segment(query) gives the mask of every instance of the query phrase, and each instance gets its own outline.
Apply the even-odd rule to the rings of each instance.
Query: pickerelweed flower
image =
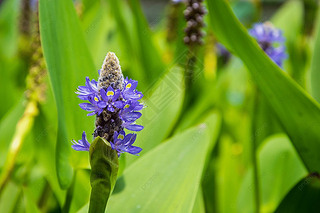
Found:
[[[94,111],[86,115],[90,116],[95,114],[100,115],[105,107],[107,106],[107,103],[105,101],[101,100],[99,96],[97,94],[93,94],[93,95],[88,96],[88,101],[91,103],[80,103],[79,105],[83,110],[90,111]]]
[[[97,81],[94,80],[90,81],[89,77],[86,77],[86,81],[85,86],[80,86],[78,87],[78,91],[76,93],[81,100],[88,100],[88,98],[92,95],[98,95],[99,91],[98,92]]]
[[[282,67],[283,62],[287,57],[286,50],[284,45],[285,39],[282,34],[281,30],[274,27],[271,23],[267,22],[265,23],[259,23],[254,25],[252,29],[249,30],[250,35],[254,37],[258,42],[260,46],[269,57],[277,64],[281,67]]]
[[[87,141],[86,134],[84,131],[82,135],[82,140],[79,140],[78,142],[74,140],[71,142],[73,143],[72,148],[77,151],[89,151],[90,143]]]
[[[112,148],[117,150],[118,156],[120,156],[120,153],[127,152],[131,154],[136,155],[141,152],[142,149],[139,147],[132,146],[136,139],[136,134],[127,134],[127,136],[123,130],[119,132],[120,133],[116,132],[114,133],[114,137],[113,142],[110,142]]]
[[[126,152],[136,155],[141,152],[142,148],[133,146],[137,135],[132,133],[126,135],[124,129],[127,129],[133,131],[141,131],[144,127],[135,123],[142,115],[139,111],[145,106],[138,101],[143,97],[142,93],[136,90],[138,82],[129,78],[124,79],[118,59],[114,53],[108,52],[101,69],[99,71],[99,77],[98,82],[94,80],[90,80],[87,76],[85,86],[79,86],[76,93],[80,99],[88,102],[78,104],[82,109],[90,112],[88,116],[96,115],[95,129],[93,135],[95,137],[99,136],[110,142],[111,147],[116,150],[119,157],[121,153]],[[88,151],[90,146],[90,145],[86,138],[85,132],[84,132],[80,141],[73,141],[72,148],[78,151]]]

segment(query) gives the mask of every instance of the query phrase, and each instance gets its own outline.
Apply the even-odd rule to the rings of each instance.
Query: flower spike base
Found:
[[[111,148],[110,143],[104,139],[98,136],[92,143],[89,150],[90,158],[91,172],[90,181],[92,189],[90,199],[89,213],[104,213],[107,203],[108,199],[112,192],[116,182],[119,164],[118,159],[118,155],[116,150]]]

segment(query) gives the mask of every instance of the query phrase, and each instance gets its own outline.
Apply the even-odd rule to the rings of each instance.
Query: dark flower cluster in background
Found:
[[[267,23],[258,23],[254,25],[252,29],[249,30],[250,35],[254,37],[258,42],[260,46],[264,51],[275,63],[281,67],[282,67],[284,59],[288,58],[287,57],[285,46],[284,44],[285,40],[280,29],[275,28],[270,22],[265,22]]]
[[[145,106],[138,101],[143,97],[142,93],[136,90],[138,82],[127,78],[124,80],[121,70],[118,59],[115,54],[108,52],[101,70],[99,70],[99,78],[98,82],[87,77],[85,86],[79,86],[77,93],[79,98],[89,102],[78,104],[82,109],[90,112],[88,116],[97,115],[96,128],[94,132],[94,137],[100,136],[110,142],[112,148],[116,150],[119,154],[125,152],[136,155],[143,149],[133,146],[137,135],[132,133],[126,135],[124,129],[127,129],[133,131],[141,131],[144,127],[135,123],[135,121],[143,115],[139,112]],[[90,146],[86,138],[85,132],[84,132],[80,141],[73,141],[72,148],[78,151],[88,151]]]
[[[196,44],[202,44],[203,42],[202,37],[204,36],[204,32],[201,30],[204,25],[203,16],[205,15],[206,11],[202,3],[203,0],[188,0],[187,3],[187,7],[184,12],[184,15],[187,22],[187,27],[186,25],[185,32],[184,43],[188,45],[192,46]]]

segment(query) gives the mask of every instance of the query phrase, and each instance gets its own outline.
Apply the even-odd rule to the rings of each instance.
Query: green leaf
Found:
[[[287,195],[283,200],[275,212],[278,213],[284,213],[288,212],[293,213],[300,213],[302,212],[315,213],[319,212],[320,187],[320,179],[318,174],[312,174],[305,178],[304,178],[298,183],[296,185]]]
[[[8,153],[7,152],[9,148],[10,143],[15,132],[17,123],[23,115],[25,106],[24,106],[23,102],[24,98],[20,98],[22,99],[14,106],[13,106],[11,110],[6,113],[6,114],[2,119],[0,123],[0,162],[1,162],[0,166],[2,167],[5,162],[6,157]]]
[[[15,206],[16,208],[16,203],[19,199],[21,195],[21,190],[17,185],[10,181],[2,193],[0,201],[0,207],[1,211],[6,212],[14,212]]]
[[[207,1],[212,26],[216,35],[227,47],[231,49],[241,58],[248,68],[252,76],[252,78],[269,101],[270,105],[274,110],[285,130],[288,134],[291,140],[309,171],[316,171],[320,172],[320,156],[317,151],[320,150],[320,134],[319,130],[320,116],[320,112],[319,105],[291,79],[275,64],[270,59],[260,48],[256,41],[248,35],[247,31],[239,22],[235,17],[226,1],[223,0]]]
[[[76,171],[75,174],[76,175],[74,188],[73,195],[69,212],[76,212],[83,207],[83,205],[87,204],[89,199],[90,199],[90,193],[91,187],[89,183],[90,183],[90,170],[88,170],[80,169]],[[87,211],[86,213],[88,212],[88,208],[87,207]]]
[[[54,101],[52,90],[48,90],[46,94],[46,102],[41,104],[39,108],[39,115],[35,119],[33,129],[33,138],[31,139],[34,145],[36,155],[35,156],[38,163],[38,167],[41,172],[42,176],[46,178],[52,190],[60,205],[62,207],[65,200],[66,191],[65,191],[60,188],[56,173],[54,172],[56,167],[56,163],[53,159],[55,158],[55,154],[53,151],[56,145],[57,125],[57,110]]]
[[[262,143],[258,150],[259,178],[261,193],[261,212],[273,212],[286,194],[299,180],[307,174],[307,172],[297,153],[287,137],[283,135],[277,135],[269,138]],[[240,190],[238,198],[238,212],[248,213],[250,212],[254,212],[254,201],[253,197],[254,193],[253,189],[253,177],[252,168],[250,168],[246,175]]]
[[[146,75],[150,83],[154,82],[165,70],[164,64],[163,64],[161,56],[158,50],[155,46],[152,40],[151,33],[146,19],[143,14],[139,0],[129,0],[129,4],[131,8],[133,15],[134,26],[137,39],[136,42],[139,46],[137,48],[140,56],[140,60],[142,63],[145,75]]]
[[[117,178],[118,169],[119,165],[117,151],[111,148],[110,143],[104,139],[97,136],[90,146],[90,162],[91,168],[90,183],[92,188],[91,192],[89,208],[89,213],[104,212],[110,195],[112,192],[116,182]]]
[[[213,202],[217,200],[214,204],[217,206],[213,206],[211,203],[206,205],[208,212],[231,213],[236,213],[236,202],[241,182],[239,181],[242,179],[243,175],[240,168],[243,168],[243,163],[240,154],[243,148],[240,144],[233,141],[231,137],[223,135],[219,140],[219,158],[213,158],[210,163],[209,172],[208,177],[204,179],[204,184],[205,184],[203,189],[205,193],[206,202]]]
[[[314,46],[311,64],[311,84],[312,94],[315,99],[319,102],[320,102],[320,83],[319,85],[320,79],[320,63],[319,59],[320,55],[320,10],[318,10],[318,14],[316,28],[316,33]]]
[[[81,19],[82,27],[86,36],[86,40],[90,51],[94,61],[95,67],[98,69],[100,69],[107,50],[111,52],[115,52],[119,55],[121,55],[119,49],[119,45],[117,41],[116,36],[115,21],[111,17],[110,13],[105,11],[109,9],[106,4],[106,3],[94,0],[96,1],[86,1],[84,6],[85,10],[82,15],[82,21]]]
[[[36,201],[34,200],[31,192],[24,189],[23,192],[24,198],[25,212],[28,213],[39,213],[41,212],[38,208],[36,204]]]
[[[13,57],[17,49],[18,43],[18,24],[20,4],[20,0],[6,0],[8,1],[4,1],[0,8],[0,47],[1,45],[0,54],[0,60],[2,57],[9,58]]]
[[[120,56],[122,67],[123,70],[128,70],[130,74],[130,77],[135,79],[139,81],[139,88],[144,88],[154,82],[148,82],[146,78],[146,74],[144,69],[141,63],[143,62],[139,59],[139,55],[136,50],[138,48],[133,45],[138,42],[136,36],[135,38],[136,32],[136,28],[132,27],[134,26],[133,19],[134,19],[131,11],[127,4],[123,1],[105,0],[110,7],[110,12],[115,20],[117,28],[116,27],[117,36],[119,36],[119,47],[123,53],[124,59]]]
[[[18,47],[19,42],[18,29],[19,24],[18,22],[19,18],[20,0],[6,0],[1,4],[0,9],[0,68],[1,72],[0,85],[0,96],[3,100],[0,106],[0,119],[18,102],[23,92],[25,86],[24,82],[25,80],[26,66],[22,62],[21,58],[17,57]]]
[[[286,50],[289,58],[285,61],[284,66],[286,70],[294,80],[304,87],[306,83],[306,76],[305,72],[309,66],[309,62],[308,55],[309,48],[307,44],[306,39],[302,36],[304,16],[304,6],[302,1],[295,0],[291,1],[287,1],[276,13],[271,20],[275,27],[280,28],[283,32],[283,36],[285,37],[286,45]],[[295,14],[294,16],[291,14]]]
[[[61,187],[66,188],[71,184],[73,171],[69,161],[71,148],[70,143],[71,139],[76,139],[80,137],[83,130],[88,131],[93,129],[93,117],[88,118],[78,105],[79,101],[74,93],[77,87],[84,84],[86,75],[92,77],[95,72],[95,68],[89,52],[74,8],[71,0],[59,0],[55,1],[47,0],[39,1],[40,19],[40,24],[41,40],[53,90],[58,112],[58,131],[56,153],[56,162],[58,179]],[[73,152],[76,157],[81,156]],[[79,163],[76,159],[75,166]]]
[[[196,197],[196,198],[193,208],[192,213],[203,213],[207,212],[205,210],[204,202],[203,198],[202,189],[200,186]]]
[[[174,126],[179,115],[179,111],[181,110],[184,95],[184,91],[182,70],[177,67],[172,67],[166,75],[156,84],[148,91],[143,93],[147,94],[144,97],[144,103],[146,107],[142,111],[142,116],[137,122],[145,127],[138,135],[135,144],[143,149],[140,155],[142,156],[150,150],[155,147],[163,141],[168,135]],[[127,155],[126,163],[129,165],[138,158],[135,156],[131,156]]]
[[[297,37],[301,31],[301,29],[303,22],[303,3],[300,1],[296,0],[292,0],[285,3],[273,16],[271,20],[275,27],[279,28],[283,31],[283,35],[286,39],[286,42],[292,43],[296,41]],[[291,14],[295,14],[294,16]]]
[[[197,193],[199,190],[201,178],[206,159],[211,150],[214,140],[211,134],[216,134],[219,128],[220,123],[218,117],[215,117],[214,126],[202,124],[175,136],[164,143],[158,146],[140,158],[125,171],[123,176],[126,186],[122,191],[112,196],[107,209],[108,212],[162,212],[184,212],[182,213],[192,212]],[[214,119],[211,115],[209,119]]]

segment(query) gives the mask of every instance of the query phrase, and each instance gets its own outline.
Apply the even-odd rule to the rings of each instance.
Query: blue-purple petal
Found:
[[[132,124],[128,124],[130,125],[125,125],[124,127],[129,130],[134,131],[141,131],[144,127],[142,125]]]
[[[123,102],[121,101],[115,101],[114,104],[114,106],[118,108],[118,109],[122,109],[123,107]]]
[[[90,111],[95,109],[95,108],[92,104],[88,103],[80,103],[79,105],[83,110]]]
[[[71,146],[74,150],[79,151],[89,151],[90,145],[90,144],[87,140],[85,132],[83,132],[82,135],[82,139],[78,141],[78,142],[74,140],[72,141],[73,145]]]

